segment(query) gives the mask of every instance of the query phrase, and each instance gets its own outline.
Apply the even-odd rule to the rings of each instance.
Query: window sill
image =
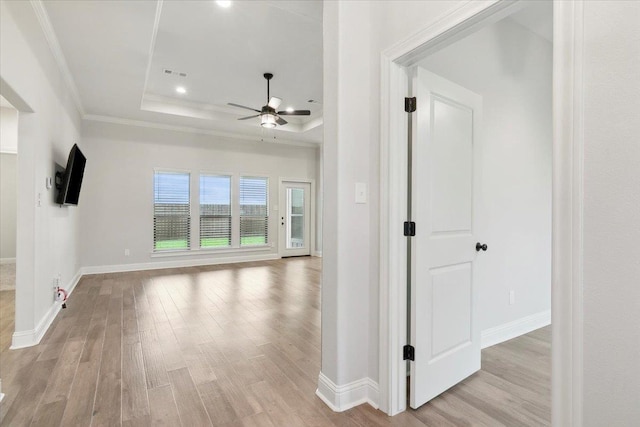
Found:
[[[261,252],[268,251],[274,248],[270,245],[258,245],[254,246],[250,246],[238,248],[230,248],[212,249],[208,248],[204,249],[174,250],[159,251],[157,252],[152,251],[150,254],[151,258],[178,257],[198,256],[223,254],[242,253],[258,251]]]

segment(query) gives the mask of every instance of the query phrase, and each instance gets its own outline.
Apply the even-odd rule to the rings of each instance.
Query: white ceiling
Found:
[[[231,8],[221,8],[213,1],[66,1],[44,2],[45,8],[78,92],[86,117],[105,120],[120,119],[151,122],[223,133],[306,142],[322,142],[322,105],[306,101],[322,99],[322,0],[277,1],[233,1]],[[313,115],[304,118],[286,117],[290,124],[268,131],[261,129],[258,119],[243,121],[236,120],[252,112],[225,105],[230,101],[259,109],[266,101],[266,82],[262,76],[266,71],[275,74],[271,84],[271,95],[283,98],[282,108],[310,109]],[[186,73],[186,77],[167,75],[165,69]],[[176,85],[185,86],[187,93],[182,95],[175,92]]]
[[[509,18],[543,38],[549,41],[553,41],[553,5],[551,0],[537,0],[524,2],[527,6],[521,10],[509,16]]]

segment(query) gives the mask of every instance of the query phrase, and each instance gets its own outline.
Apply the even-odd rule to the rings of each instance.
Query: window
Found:
[[[154,175],[154,250],[166,250],[189,249],[190,245],[190,192],[189,185],[190,173],[157,171]]]
[[[267,177],[234,177],[230,175],[202,173],[199,177],[198,187],[199,197],[197,204],[199,221],[193,225],[199,229],[193,232],[199,236],[192,246],[190,235],[191,223],[190,198],[190,172],[184,172],[155,170],[154,178],[154,251],[254,247],[268,244],[268,224],[269,218],[268,195],[269,181]]]
[[[231,247],[231,176],[207,175],[200,175],[200,247],[204,248],[221,247]]]
[[[260,177],[240,177],[239,201],[240,207],[240,246],[261,245],[268,244],[268,178]]]

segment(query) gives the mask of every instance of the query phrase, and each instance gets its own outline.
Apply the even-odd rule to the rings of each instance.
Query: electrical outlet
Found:
[[[512,289],[509,293],[509,305],[513,305],[515,302],[515,291],[513,290]]]
[[[130,249],[126,248],[128,249],[124,249],[124,255],[126,256],[130,256]]]

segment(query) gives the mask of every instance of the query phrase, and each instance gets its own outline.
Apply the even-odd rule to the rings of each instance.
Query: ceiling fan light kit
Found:
[[[261,126],[267,128],[275,128],[276,126],[276,119],[275,115],[271,114],[263,114],[261,117]]]
[[[277,111],[282,102],[282,99],[277,97],[270,97],[270,81],[273,77],[273,73],[264,73],[263,76],[267,81],[267,104],[260,109],[260,110],[234,103],[228,103],[228,105],[253,111],[260,114],[240,118],[237,120],[246,120],[258,117],[261,119],[261,126],[267,128],[275,128],[277,124],[281,126],[289,123],[280,117],[281,115],[304,116],[310,116],[310,110],[295,110]]]

